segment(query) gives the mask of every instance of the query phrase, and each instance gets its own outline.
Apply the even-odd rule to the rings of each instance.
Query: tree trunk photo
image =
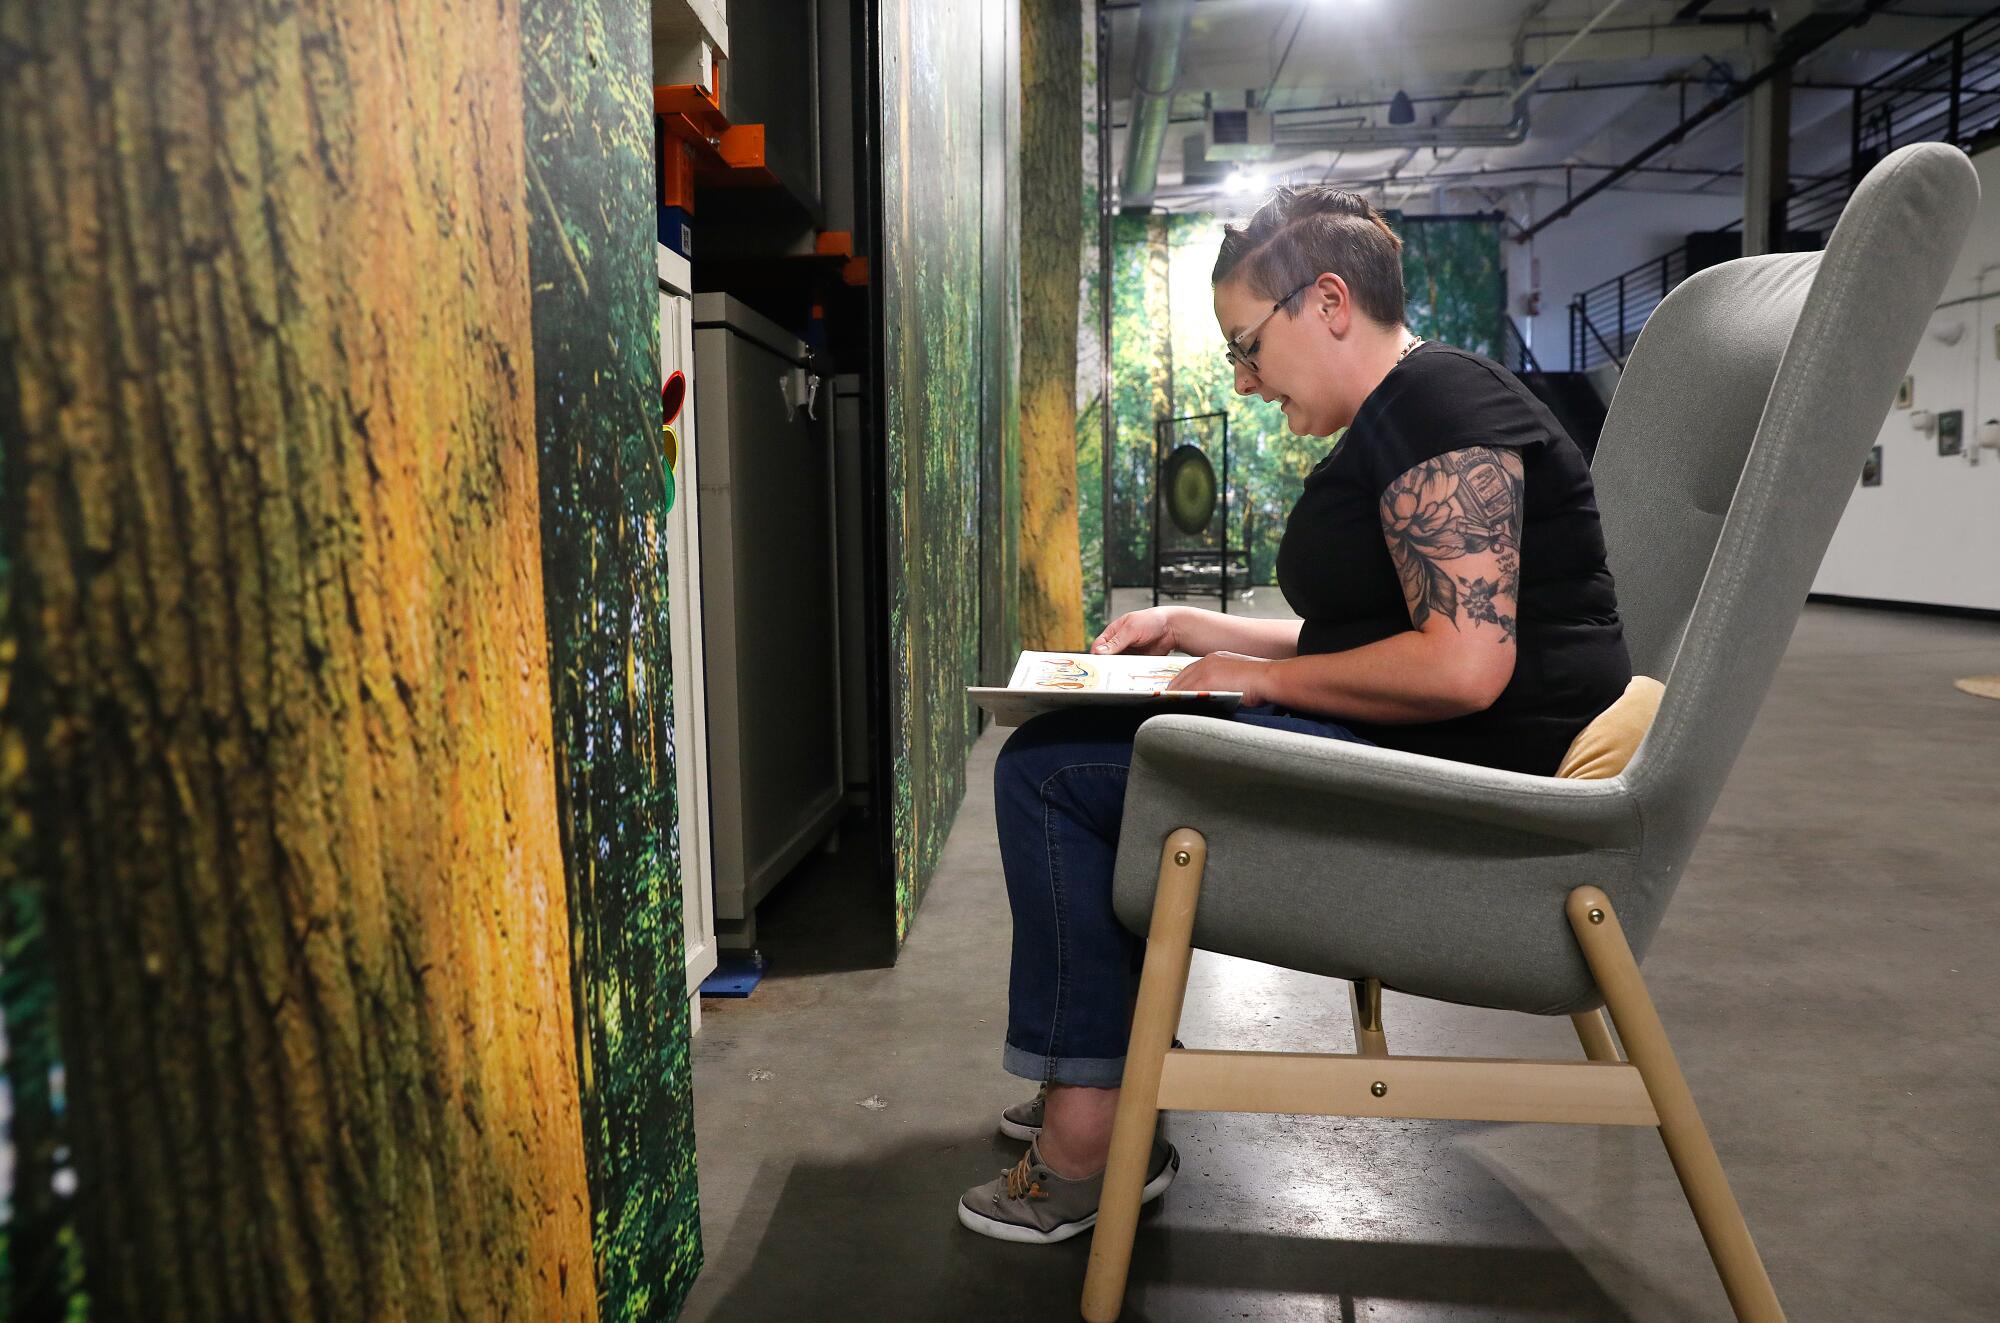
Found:
[[[437,0],[28,4],[0,4],[0,230],[5,246],[0,345],[6,543],[18,645],[5,714],[25,750],[21,780],[57,989],[84,1265],[93,1316],[108,1319],[595,1319],[596,1311],[553,765],[536,464],[519,18],[515,5]]]
[[[1074,650],[1085,647],[1078,515],[1075,416],[1077,339],[1082,241],[1082,33],[1075,6],[1052,0],[1023,0],[1021,32],[1022,99],[1021,178],[1021,645],[1028,650]]]

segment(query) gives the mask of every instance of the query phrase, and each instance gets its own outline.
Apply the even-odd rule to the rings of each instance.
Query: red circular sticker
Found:
[[[681,371],[676,370],[669,375],[661,390],[661,399],[663,424],[672,424],[677,417],[684,403],[686,392],[686,379]]]

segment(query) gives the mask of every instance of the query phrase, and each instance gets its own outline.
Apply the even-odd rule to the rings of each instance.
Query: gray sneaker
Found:
[[[1042,1129],[1048,1086],[1044,1084],[1032,1099],[1009,1106],[1000,1115],[999,1130],[1009,1138],[1025,1141],[1034,1141]]]
[[[983,1235],[1016,1243],[1055,1244],[1088,1230],[1097,1220],[1104,1173],[1077,1180],[1065,1179],[1041,1162],[1037,1140],[1016,1166],[995,1180],[973,1188],[962,1197],[958,1209],[960,1223]],[[1176,1176],[1181,1160],[1175,1147],[1156,1136],[1141,1205],[1160,1196]]]

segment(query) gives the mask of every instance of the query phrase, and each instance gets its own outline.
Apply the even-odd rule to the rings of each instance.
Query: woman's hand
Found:
[[[1093,643],[1090,650],[1094,654],[1111,654],[1166,655],[1178,646],[1174,625],[1175,606],[1160,606],[1127,613],[1111,622]]]
[[[1168,690],[1189,690],[1213,692],[1241,692],[1244,706],[1258,706],[1268,702],[1267,686],[1272,660],[1229,651],[1217,651],[1201,657],[1180,671],[1167,685]]]

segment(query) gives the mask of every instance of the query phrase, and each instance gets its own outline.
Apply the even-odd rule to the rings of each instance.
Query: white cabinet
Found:
[[[699,492],[712,824],[710,840],[718,933],[726,950],[754,949],[756,906],[814,847],[828,843],[844,811],[837,563],[829,394],[809,367],[805,346],[773,322],[726,294],[704,293],[695,298],[702,461]]]
[[[685,386],[679,410],[672,423],[677,443],[673,474],[676,498],[666,517],[673,683],[673,718],[687,983],[694,1028],[699,1028],[699,985],[717,966],[710,806],[704,646],[702,627],[698,465],[691,279],[688,260],[661,245],[656,248],[660,306],[661,383],[679,373]]]

